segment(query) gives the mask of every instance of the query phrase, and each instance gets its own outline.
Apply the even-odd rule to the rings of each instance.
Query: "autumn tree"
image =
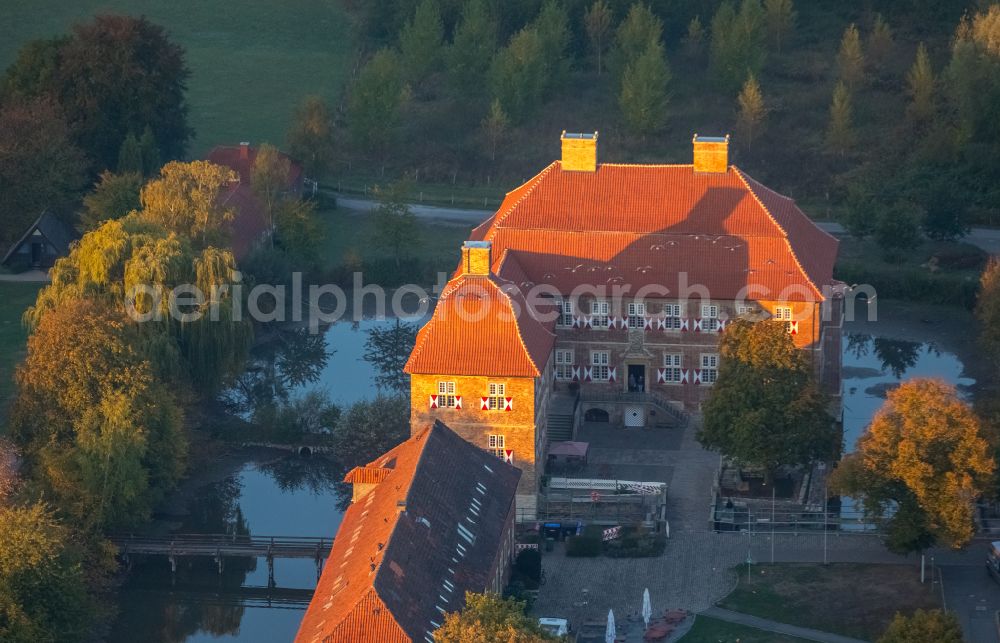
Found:
[[[25,506],[0,507],[0,531],[4,536],[0,554],[0,633],[0,639],[8,643],[29,643],[85,640],[92,635],[95,615],[99,607],[89,596],[80,554],[75,550],[73,533],[59,522],[48,507],[41,503]]]
[[[226,185],[238,178],[230,168],[203,161],[184,163],[175,161],[163,166],[158,177],[148,182],[141,190],[142,219],[187,237],[206,246],[228,238],[229,224],[233,217],[233,212],[221,205],[219,196]]]
[[[619,98],[619,105],[627,126],[633,133],[645,136],[661,130],[665,123],[668,98],[668,85],[672,76],[665,58],[662,44],[658,41],[650,41],[645,52],[626,67],[622,80],[622,86]]]
[[[720,5],[713,18],[711,24],[711,69],[718,82],[725,88],[735,91],[742,84],[749,74],[759,75],[766,57],[765,39],[766,35],[765,13],[758,0],[742,0],[738,10],[731,0],[727,0]]]
[[[441,16],[441,10],[437,0],[422,0],[417,6],[412,19],[407,22],[400,34],[399,45],[405,77],[409,83],[419,86],[437,66],[443,50],[444,28]]]
[[[907,107],[906,114],[911,123],[917,126],[922,126],[930,123],[933,119],[935,111],[935,95],[936,81],[926,47],[922,41],[918,47],[915,60],[906,77],[907,91],[910,97],[910,102]]]
[[[912,615],[908,616],[897,613],[884,634],[878,639],[876,643],[962,643],[964,639],[960,623],[954,613],[941,610],[927,610],[917,609]]]
[[[21,444],[37,478],[59,508],[79,526],[100,528],[129,526],[140,522],[182,475],[187,447],[176,398],[165,384],[158,379],[142,345],[141,335],[121,310],[110,310],[92,301],[77,298],[45,313],[28,342],[28,354],[16,373],[18,391],[11,414],[12,433]]]
[[[183,155],[192,132],[187,123],[187,106],[184,95],[189,74],[182,49],[167,38],[165,30],[142,17],[104,14],[96,16],[91,22],[77,24],[69,37],[58,41],[56,47],[42,47],[44,64],[40,64],[39,57],[21,58],[7,73],[8,81],[23,94],[46,97],[57,104],[66,118],[76,145],[83,150],[97,171],[116,167],[119,149],[129,133],[140,133],[149,125],[165,158],[177,158]]]
[[[718,378],[704,404],[703,423],[697,438],[708,448],[715,449],[744,464],[762,467],[770,474],[780,465],[805,465],[814,461],[834,458],[839,451],[838,432],[829,413],[827,399],[818,389],[805,353],[796,347],[783,322],[770,320],[755,322],[738,319],[728,325],[720,341],[720,361]]]
[[[415,343],[417,330],[416,324],[405,323],[397,318],[392,326],[384,328],[374,327],[368,331],[368,336],[365,342],[363,358],[376,369],[375,381],[378,388],[405,393],[409,391],[409,377],[403,370]]]
[[[841,81],[836,86],[834,90],[830,110],[830,118],[826,136],[827,145],[833,151],[843,156],[853,147],[855,137],[853,125],[853,111],[851,93],[847,86]]]
[[[490,160],[495,162],[497,148],[508,130],[510,123],[509,119],[504,111],[499,99],[494,99],[491,105],[489,112],[481,123],[482,130],[488,142],[490,153]]]
[[[142,186],[142,176],[137,173],[115,174],[108,172],[102,172],[93,190],[83,198],[83,210],[80,216],[81,227],[83,231],[94,229],[107,220],[120,218],[135,210],[140,208],[140,193]]]
[[[20,469],[21,460],[19,450],[11,441],[5,438],[0,438],[0,508],[6,505],[17,490],[21,482]]]
[[[776,52],[781,53],[782,43],[794,29],[797,13],[794,9],[792,0],[764,0],[765,20],[768,34],[772,41]]]
[[[661,43],[663,28],[662,20],[656,16],[646,4],[638,2],[632,5],[625,19],[621,22],[616,30],[614,48],[611,53],[610,66],[617,79],[621,83],[628,68],[636,61],[650,50],[650,46],[654,43]]]
[[[301,161],[306,175],[313,179],[324,176],[329,169],[333,159],[334,147],[332,118],[327,103],[319,96],[314,95],[306,97],[296,109],[291,126],[287,135],[290,154]]]
[[[405,184],[398,183],[387,188],[376,188],[376,193],[379,203],[374,212],[375,224],[375,242],[390,252],[398,269],[401,265],[402,260],[419,241],[419,226],[415,217],[405,199],[407,188]]]
[[[85,157],[75,145],[65,121],[54,104],[45,100],[17,101],[0,106],[0,205],[0,243],[7,245],[24,234],[27,228],[46,209],[61,210],[71,207],[87,184]]]
[[[852,23],[846,28],[842,38],[837,58],[837,64],[839,79],[851,92],[862,83],[864,79],[865,58],[863,54],[859,31],[856,25]]]
[[[992,141],[1000,141],[1000,4],[991,4],[988,9],[963,19],[956,32],[952,50],[952,56],[946,72],[949,102],[956,110],[960,133],[964,140],[978,139]]]
[[[975,309],[975,315],[979,325],[979,344],[994,365],[1000,365],[1000,259],[994,256],[990,258],[980,278],[980,287]]]
[[[886,60],[891,52],[893,45],[893,37],[891,29],[881,14],[876,14],[873,21],[870,33],[869,32],[866,45],[867,53],[867,62],[872,69],[879,70],[884,65]]]
[[[389,146],[394,139],[406,95],[402,78],[400,74],[398,57],[391,49],[382,49],[375,54],[363,68],[350,90],[347,111],[347,123],[353,143],[360,150],[372,150],[381,156],[387,152]]]
[[[610,33],[612,21],[612,14],[606,0],[597,0],[585,11],[583,21],[591,49],[595,56],[597,72],[600,76],[603,67],[602,60],[608,46],[608,38]]]
[[[478,594],[467,592],[465,599],[465,606],[460,612],[446,614],[444,622],[434,633],[434,640],[443,643],[483,643],[499,641],[510,643],[542,643],[559,640],[541,630],[536,620],[526,616],[524,603],[512,598],[502,598],[493,594]]]
[[[330,435],[330,444],[345,467],[361,466],[373,460],[386,451],[387,445],[395,446],[408,438],[410,433],[409,413],[410,409],[408,395],[387,396],[377,395],[374,399],[361,401],[352,405],[342,413]]]
[[[499,100],[504,112],[516,123],[522,122],[536,110],[543,100],[549,81],[546,75],[548,68],[544,59],[543,43],[535,27],[525,27],[513,36],[508,45],[496,56],[491,69],[491,81],[494,97]]]
[[[289,158],[272,145],[264,143],[259,148],[253,164],[251,176],[251,185],[254,192],[260,200],[264,207],[265,215],[268,219],[271,232],[274,233],[274,213],[281,195],[287,190],[291,169],[291,163]]]
[[[484,78],[488,73],[492,59],[496,50],[496,23],[486,0],[468,0],[463,6],[460,20],[456,26],[452,43],[447,52],[448,74],[452,84],[460,93],[472,95]]]
[[[975,499],[991,486],[995,466],[989,444],[982,436],[980,422],[969,406],[960,400],[954,388],[940,380],[914,378],[888,393],[886,401],[876,414],[864,435],[859,439],[855,453],[847,456],[833,479],[834,486],[842,492],[861,500],[868,516],[887,523],[887,546],[899,553],[922,550],[931,542],[954,548],[964,547],[974,535]],[[899,516],[909,517],[903,524],[899,524]],[[906,530],[906,538],[900,538],[899,530]]]
[[[739,107],[738,111],[737,126],[747,143],[747,150],[751,148],[754,136],[762,131],[767,110],[759,84],[754,76],[750,75],[744,85],[737,99]]]

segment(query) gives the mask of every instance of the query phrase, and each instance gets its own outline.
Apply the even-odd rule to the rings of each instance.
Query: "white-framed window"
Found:
[[[503,410],[505,405],[505,383],[488,383],[488,408],[491,410]]]
[[[610,355],[610,351],[591,351],[591,356],[592,380],[597,381],[608,381],[610,377],[609,369]]]
[[[488,450],[492,452],[497,457],[503,459],[505,456],[505,436],[498,434],[492,434],[488,436]]]
[[[743,304],[736,304],[736,311],[737,315],[749,315],[756,314],[758,309],[756,305],[751,303],[747,303]]]
[[[702,384],[711,384],[717,381],[718,375],[718,365],[719,355],[716,353],[706,353],[700,355],[701,377]]]
[[[574,361],[574,351],[571,349],[556,349],[555,354],[555,376],[557,380],[571,380]]]
[[[718,326],[718,319],[719,309],[718,305],[705,304],[701,306],[702,329],[707,332],[716,331]]]
[[[774,309],[773,317],[775,320],[784,321],[786,332],[791,332],[792,328],[792,307],[783,307],[779,306]]]
[[[665,383],[680,383],[682,376],[681,372],[682,358],[682,354],[676,353],[665,353],[663,363],[665,374]]]
[[[455,394],[456,390],[455,382],[451,381],[438,381],[438,408],[454,408],[456,404]]]
[[[664,327],[668,330],[681,330],[682,320],[681,304],[664,304],[663,309],[663,315]]]
[[[639,302],[627,303],[627,320],[629,328],[643,328],[645,323],[646,309],[645,303]]]
[[[570,327],[573,325],[574,307],[572,301],[564,300],[557,300],[557,304],[559,308],[559,315],[557,319],[557,325],[561,327]]]
[[[596,300],[591,302],[591,324],[593,328],[608,328],[608,324],[610,311],[610,306],[609,302],[602,300]]]

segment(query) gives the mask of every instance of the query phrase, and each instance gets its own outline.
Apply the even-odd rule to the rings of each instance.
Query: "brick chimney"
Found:
[[[469,275],[488,276],[491,271],[492,260],[491,255],[491,242],[487,241],[465,241],[462,247],[461,253],[462,257],[462,274]]]
[[[562,153],[561,164],[563,171],[595,172],[597,168],[597,146],[598,132],[588,133],[568,133],[564,130],[561,136]]]
[[[695,134],[693,138],[693,166],[694,172],[711,173],[726,173],[728,169],[728,153],[729,135],[722,137],[706,137]]]
[[[249,156],[249,150],[250,142],[240,142],[240,160],[248,160]]]

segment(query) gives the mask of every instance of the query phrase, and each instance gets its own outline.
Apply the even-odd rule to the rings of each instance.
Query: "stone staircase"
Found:
[[[573,415],[562,415],[550,414],[547,419],[546,434],[548,443],[563,441],[569,441],[573,439]]]

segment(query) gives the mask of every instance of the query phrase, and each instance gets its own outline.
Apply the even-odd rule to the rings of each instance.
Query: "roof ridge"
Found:
[[[765,205],[763,201],[757,193],[751,186],[747,176],[737,166],[733,165],[733,169],[757,204],[761,207],[768,217],[781,232],[789,253],[792,257],[797,267],[817,295],[822,299],[824,297],[818,285],[814,282],[813,277],[803,266],[784,226],[779,223],[769,208]]]
[[[631,167],[654,168],[678,168],[693,167],[693,163],[619,163],[614,163],[604,162],[599,164],[599,166],[620,167]]]
[[[520,196],[517,200],[508,207],[505,212],[501,215],[499,211],[492,216],[493,221],[490,227],[494,233],[498,226],[518,205],[526,199],[542,180],[560,161],[556,160],[551,163],[530,179],[517,188],[506,194],[508,195],[530,185]],[[491,233],[490,238],[493,238]]]

